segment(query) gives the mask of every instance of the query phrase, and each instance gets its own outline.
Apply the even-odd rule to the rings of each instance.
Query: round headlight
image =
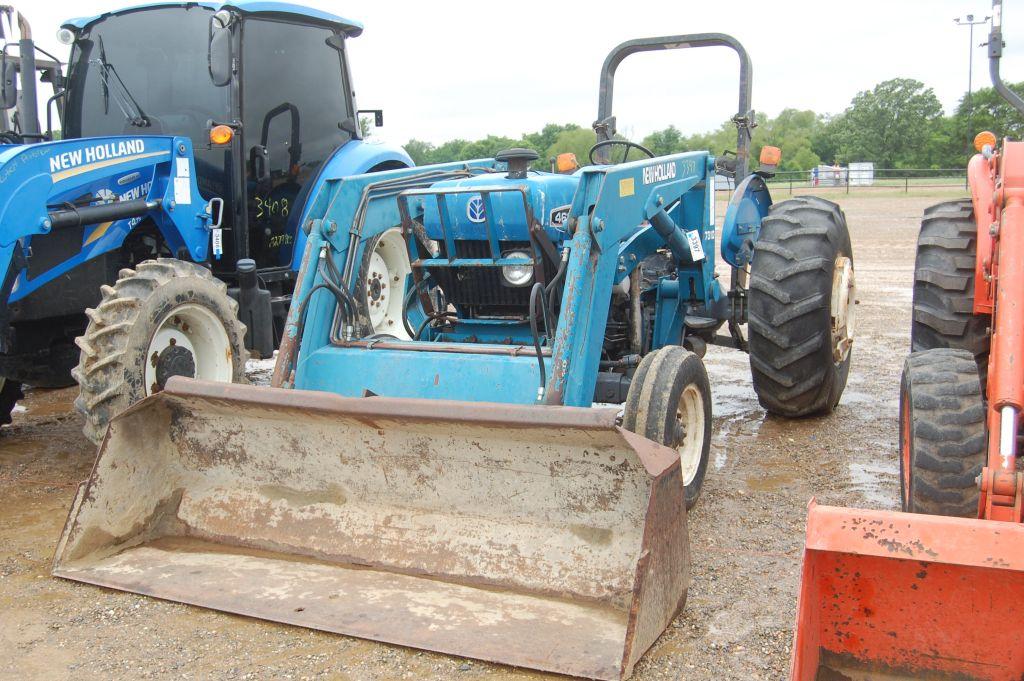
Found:
[[[66,45],[72,45],[75,41],[75,33],[71,30],[65,27],[61,27],[57,32],[56,37],[59,43]]]
[[[527,262],[521,265],[507,265],[502,267],[502,275],[506,282],[513,286],[524,286],[530,283],[533,278],[534,271],[532,262]],[[522,259],[527,261],[531,261],[532,259],[529,253],[520,251],[506,253],[503,257],[507,259]]]

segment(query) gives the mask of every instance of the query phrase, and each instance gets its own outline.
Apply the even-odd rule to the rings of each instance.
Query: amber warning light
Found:
[[[233,130],[228,125],[217,125],[210,129],[209,137],[212,144],[221,145],[229,143],[233,137]]]

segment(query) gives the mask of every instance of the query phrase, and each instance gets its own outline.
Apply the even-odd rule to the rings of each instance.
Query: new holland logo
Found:
[[[57,155],[49,159],[50,171],[53,173],[78,166],[135,154],[139,154],[145,152],[145,142],[141,139],[133,139],[105,143],[75,150]]]
[[[643,168],[642,175],[644,184],[647,185],[672,179],[676,177],[677,171],[675,163],[667,162]]]
[[[467,203],[466,211],[468,220],[473,223],[479,224],[484,222],[486,218],[484,202],[480,196],[473,196]]]

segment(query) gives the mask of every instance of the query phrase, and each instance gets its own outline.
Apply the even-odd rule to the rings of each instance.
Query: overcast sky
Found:
[[[310,0],[306,3],[365,24],[364,34],[348,43],[359,107],[385,109],[385,126],[377,135],[400,144],[412,137],[438,143],[456,137],[471,139],[493,134],[515,137],[556,121],[589,125],[596,115],[599,68],[609,49],[629,38],[712,31],[730,33],[744,44],[754,63],[753,108],[773,116],[786,106],[823,112],[841,112],[855,94],[891,77],[913,77],[933,88],[948,113],[967,87],[968,29],[953,22],[971,12],[982,19],[991,9],[984,0],[824,0],[621,2],[513,1],[365,2]],[[615,109],[621,132],[634,139],[673,123],[687,134],[712,129],[736,112],[738,60],[726,47],[643,54],[628,58],[617,71]],[[67,49],[55,42],[55,33],[62,20],[90,11],[105,11],[131,4],[108,1],[50,0],[22,5],[40,45],[66,60]],[[1006,0],[1003,31],[1007,44],[1001,71],[1009,81],[1024,80],[1024,0]],[[975,47],[974,88],[989,85],[986,49]],[[988,25],[975,27],[974,46],[987,39]]]

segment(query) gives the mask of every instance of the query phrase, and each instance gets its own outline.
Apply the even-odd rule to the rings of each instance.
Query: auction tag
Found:
[[[174,199],[177,204],[186,205],[190,205],[192,200],[191,191],[190,178],[184,177],[175,177],[173,181],[174,193]]]
[[[212,248],[215,259],[220,259],[223,253],[223,229],[217,228],[212,230]]]
[[[700,233],[697,229],[693,231],[687,231],[686,236],[691,255],[694,262],[698,262],[704,259],[705,255],[700,237]]]

